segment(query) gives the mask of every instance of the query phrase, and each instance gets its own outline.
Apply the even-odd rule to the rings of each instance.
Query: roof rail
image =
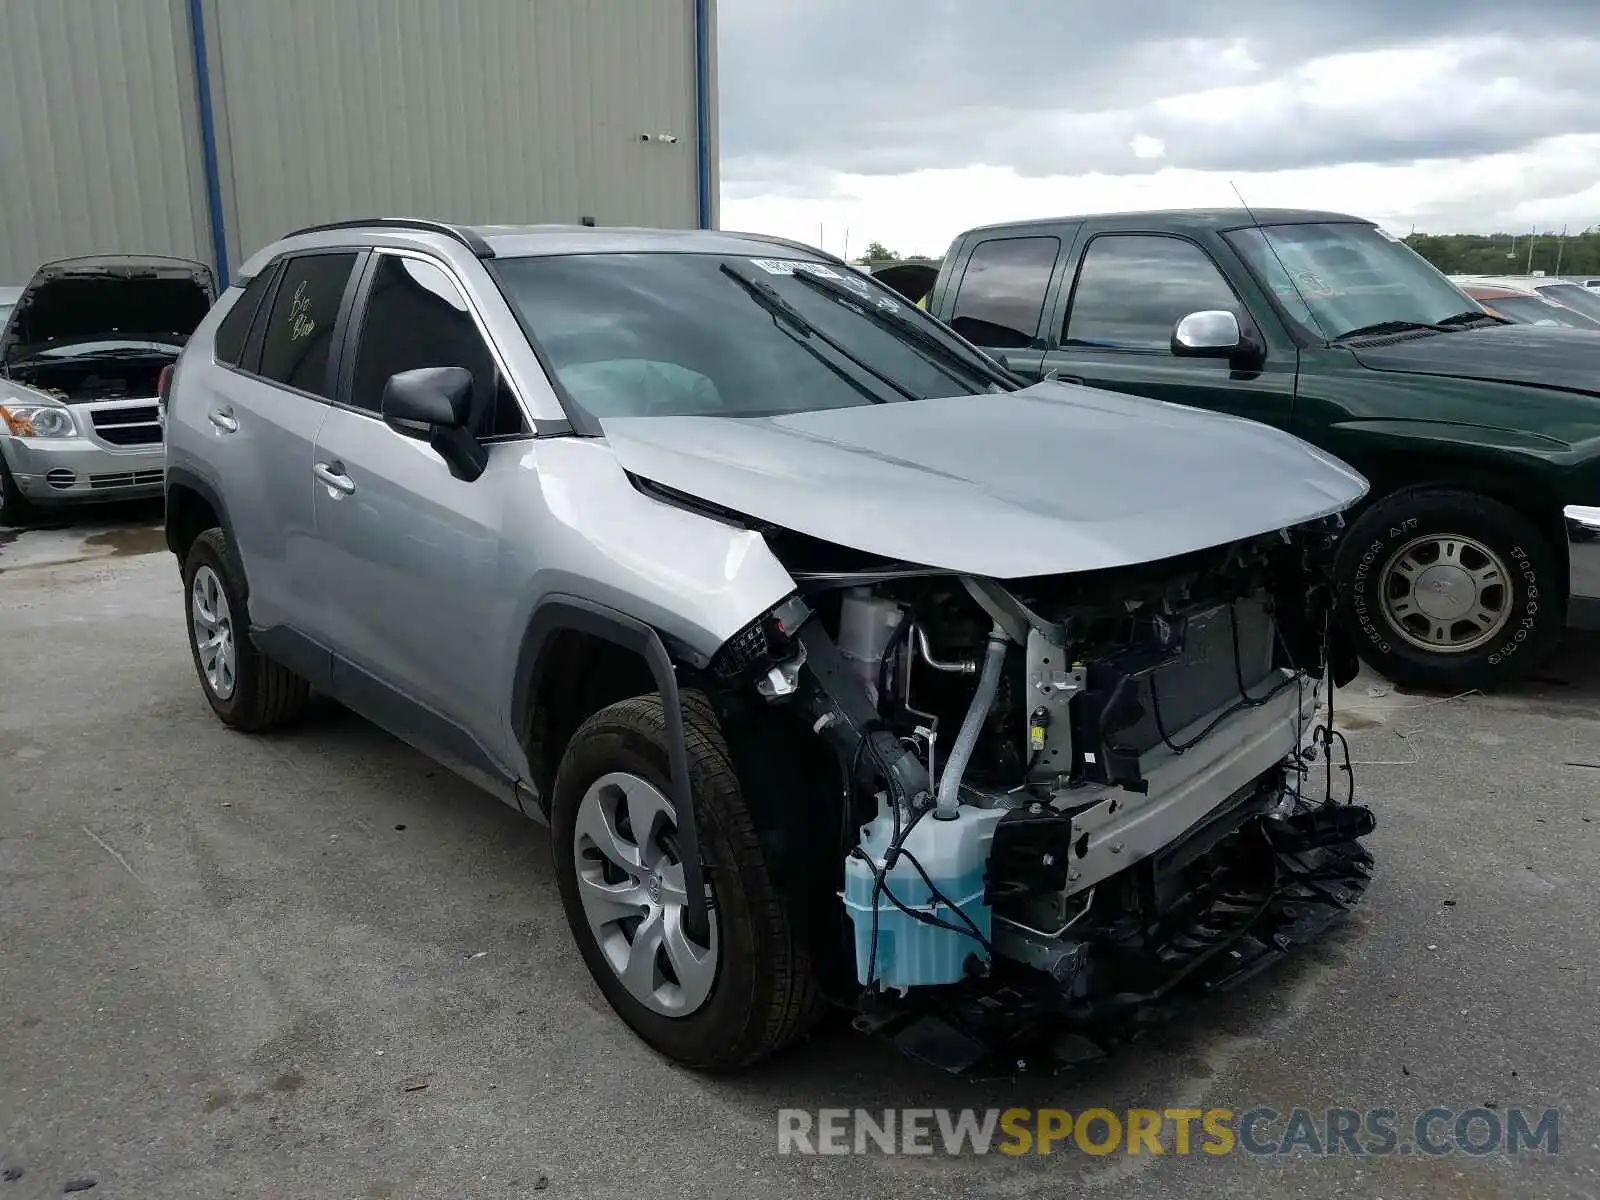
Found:
[[[346,229],[384,227],[417,230],[445,235],[462,244],[478,258],[487,259],[495,257],[494,251],[485,240],[469,230],[448,223],[423,219],[398,217],[377,217],[375,218],[353,219],[315,225],[293,231],[289,236]]]

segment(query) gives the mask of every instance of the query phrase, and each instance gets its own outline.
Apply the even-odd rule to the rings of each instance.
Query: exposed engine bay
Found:
[[[156,398],[161,371],[176,361],[185,343],[210,309],[215,288],[209,268],[187,260],[141,255],[100,255],[43,264],[28,283],[0,337],[0,374],[38,392],[72,403]]]
[[[793,704],[839,758],[842,795],[839,897],[860,991],[858,1023],[894,1039],[905,1051],[951,1071],[1001,1070],[1091,1056],[1186,993],[1243,977],[1322,929],[1361,896],[1372,862],[1358,840],[1374,827],[1371,811],[1355,804],[1348,761],[1333,761],[1342,739],[1315,715],[1333,685],[1354,675],[1354,658],[1331,644],[1331,559],[1341,520],[1336,517],[1151,564],[1001,582],[890,563],[768,528],[767,539],[799,584],[800,592],[724,647],[713,670],[750,679],[769,703]]]
[[[177,348],[166,351],[130,347],[118,352],[97,351],[80,357],[72,356],[68,347],[48,357],[38,357],[10,366],[9,377],[32,389],[71,403],[142,398],[156,399],[161,371],[176,361],[179,352]]]

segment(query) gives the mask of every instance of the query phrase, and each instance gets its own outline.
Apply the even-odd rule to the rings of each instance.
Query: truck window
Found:
[[[1051,274],[1060,248],[1058,238],[1037,236],[993,239],[980,243],[970,256],[955,298],[951,327],[976,345],[1016,350],[1034,345]]]
[[[1063,346],[1168,352],[1174,327],[1181,318],[1196,311],[1223,309],[1243,314],[1233,290],[1207,254],[1193,243],[1169,236],[1109,234],[1095,237],[1089,244],[1080,267],[1062,337]]]

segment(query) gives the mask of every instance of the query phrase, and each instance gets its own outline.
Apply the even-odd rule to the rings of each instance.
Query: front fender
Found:
[[[537,692],[540,659],[553,637],[563,630],[573,630],[604,639],[636,653],[647,663],[664,706],[673,806],[681,836],[679,840],[690,929],[706,929],[706,903],[697,827],[690,787],[681,695],[672,660],[657,630],[621,612],[576,596],[556,594],[546,597],[533,612],[518,652],[516,683],[513,693],[512,714],[515,728],[526,728],[531,716],[532,698]]]

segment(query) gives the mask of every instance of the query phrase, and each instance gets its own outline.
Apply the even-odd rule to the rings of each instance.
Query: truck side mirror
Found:
[[[1171,351],[1176,356],[1199,357],[1230,357],[1245,347],[1245,339],[1237,317],[1233,312],[1225,310],[1206,310],[1191,313],[1180,319],[1175,325],[1171,340]]]

